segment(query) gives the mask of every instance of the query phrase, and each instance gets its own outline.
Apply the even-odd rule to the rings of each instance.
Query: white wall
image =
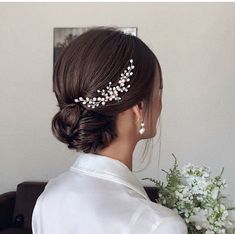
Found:
[[[151,163],[141,172],[135,173],[139,179],[144,177],[163,178],[163,172],[158,172],[157,159],[160,153],[160,168],[168,169],[173,163],[172,152],[177,156],[181,165],[190,162],[200,165],[210,166],[215,174],[219,174],[221,169],[225,168],[224,177],[228,181],[230,194],[235,198],[235,95],[235,3],[230,3],[81,3],[0,3],[0,108],[1,112],[0,121],[0,193],[15,190],[18,183],[30,180],[40,181],[49,179],[68,169],[75,159],[75,151],[70,151],[66,146],[55,139],[51,132],[51,119],[57,110],[55,97],[52,91],[53,35],[53,27],[80,27],[101,25],[124,26],[138,26],[138,36],[144,40],[156,54],[162,67],[164,81],[163,102],[161,121],[161,131],[154,139],[156,143]],[[142,167],[137,162],[137,155],[134,162],[134,172]],[[143,144],[141,141],[135,151],[136,156]]]

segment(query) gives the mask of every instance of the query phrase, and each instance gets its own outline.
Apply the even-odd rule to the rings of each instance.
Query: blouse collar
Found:
[[[122,184],[130,188],[135,191],[141,195],[146,199],[149,200],[149,198],[144,188],[144,187],[133,173],[125,164],[118,160],[103,155],[91,153],[85,153],[82,151],[78,151],[78,157],[70,168],[71,171],[83,171],[83,172],[93,176],[113,181],[114,182]]]

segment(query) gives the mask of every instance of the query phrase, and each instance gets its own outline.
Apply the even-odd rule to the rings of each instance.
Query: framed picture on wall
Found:
[[[75,27],[71,28],[67,27],[66,28],[62,27],[56,27],[55,29],[54,27],[53,42],[54,44],[53,49],[53,67],[58,57],[65,47],[66,48],[69,44],[70,42],[81,34],[89,29],[91,27]],[[118,28],[124,32],[124,33],[129,34],[136,36],[137,36],[137,27],[120,27]]]

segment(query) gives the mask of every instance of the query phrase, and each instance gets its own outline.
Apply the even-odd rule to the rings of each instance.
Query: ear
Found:
[[[142,119],[143,113],[143,103],[142,101],[140,102],[134,106],[132,108],[135,120],[135,124],[136,123],[138,122],[141,117]]]

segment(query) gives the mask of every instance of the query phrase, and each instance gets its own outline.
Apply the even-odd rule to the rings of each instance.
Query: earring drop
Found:
[[[145,131],[143,119],[141,123],[141,128],[139,129],[139,133],[142,135],[144,132]]]

